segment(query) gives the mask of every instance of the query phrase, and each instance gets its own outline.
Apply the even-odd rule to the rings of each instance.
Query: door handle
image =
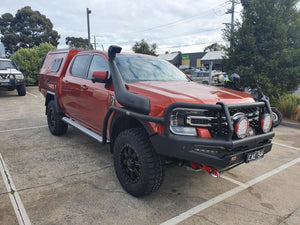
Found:
[[[86,85],[82,85],[82,89],[85,90],[89,89],[88,88],[88,86]]]

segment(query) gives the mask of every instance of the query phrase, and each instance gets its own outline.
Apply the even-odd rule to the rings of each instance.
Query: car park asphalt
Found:
[[[44,98],[38,91],[38,87],[28,87],[26,96],[22,97],[18,96],[16,91],[10,92],[0,90],[0,224],[131,224],[234,224],[300,224],[300,181],[299,177],[300,163],[300,129],[281,126],[275,128],[275,135],[273,149],[260,160],[242,165],[222,174],[221,178],[214,178],[204,171],[196,172],[177,167],[167,168],[164,182],[161,188],[153,194],[142,198],[135,198],[126,193],[119,184],[114,172],[112,156],[109,151],[109,146],[104,146],[70,126],[66,135],[60,137],[52,136],[48,130],[45,113]]]

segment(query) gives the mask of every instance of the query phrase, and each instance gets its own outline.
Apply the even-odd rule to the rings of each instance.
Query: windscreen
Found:
[[[188,77],[173,65],[163,60],[156,58],[133,55],[116,55],[116,63],[121,74],[123,79],[127,82],[130,83],[141,81],[189,81]]]
[[[12,68],[10,69],[15,69],[15,67],[11,61],[4,60],[0,60],[0,69],[7,69]]]

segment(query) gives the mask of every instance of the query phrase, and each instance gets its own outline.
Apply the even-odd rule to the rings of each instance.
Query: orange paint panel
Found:
[[[209,129],[203,128],[197,128],[197,133],[199,137],[206,138],[211,138],[211,135],[209,131],[207,130]]]

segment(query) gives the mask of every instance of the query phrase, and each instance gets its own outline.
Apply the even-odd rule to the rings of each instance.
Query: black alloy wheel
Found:
[[[122,165],[121,166],[124,174],[126,175],[128,182],[132,183],[136,183],[140,180],[141,174],[141,165],[139,161],[138,157],[135,150],[129,145],[126,145],[121,151],[121,161]]]

